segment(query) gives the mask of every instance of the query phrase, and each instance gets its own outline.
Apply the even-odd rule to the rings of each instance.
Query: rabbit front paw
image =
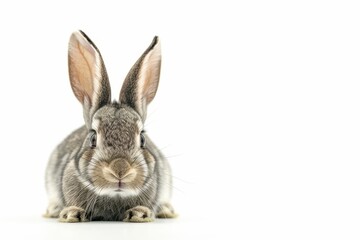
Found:
[[[125,218],[122,220],[125,222],[152,222],[153,220],[153,214],[151,210],[147,207],[141,206],[137,206],[135,207],[130,209],[125,212]]]
[[[43,217],[50,218],[58,218],[61,210],[63,207],[62,205],[55,202],[51,202],[48,206],[48,207],[45,214],[43,214]]]
[[[85,210],[81,208],[75,206],[71,206],[63,209],[60,213],[59,221],[62,222],[71,223],[80,222],[84,222],[88,221],[85,216]]]
[[[156,215],[157,218],[176,218],[177,216],[177,215],[174,210],[171,204],[167,203],[163,203],[165,204],[161,204],[158,209]]]

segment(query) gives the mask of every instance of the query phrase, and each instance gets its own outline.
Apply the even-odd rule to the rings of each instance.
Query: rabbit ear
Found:
[[[151,44],[143,54],[133,66],[127,76],[123,84],[120,94],[120,102],[125,104],[131,107],[137,111],[145,122],[146,117],[146,113],[147,105],[152,101],[155,96],[158,86],[160,74],[161,62],[161,51],[159,39],[155,36]]]
[[[68,58],[69,74],[71,86],[76,97],[83,104],[83,112],[86,125],[89,129],[91,126],[91,121],[94,114],[97,110],[111,101],[111,93],[110,86],[106,70],[100,53],[95,45],[81,30],[73,33],[70,38],[68,53]]]

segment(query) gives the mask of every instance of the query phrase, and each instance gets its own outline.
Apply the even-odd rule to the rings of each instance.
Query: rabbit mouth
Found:
[[[118,192],[124,192],[126,189],[126,185],[121,181],[120,180],[117,184],[117,186],[115,190],[113,191]]]

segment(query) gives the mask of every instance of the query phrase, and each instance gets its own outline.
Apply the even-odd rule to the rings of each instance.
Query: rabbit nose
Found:
[[[130,164],[124,159],[116,159],[112,161],[109,166],[116,174],[119,178],[120,180],[130,169]]]
[[[117,183],[118,187],[119,188],[124,187],[124,184],[132,182],[136,177],[138,175],[136,169],[132,168],[130,164],[124,159],[114,159],[109,165],[109,166],[104,168],[103,171],[103,175],[105,179],[111,182],[116,183]]]

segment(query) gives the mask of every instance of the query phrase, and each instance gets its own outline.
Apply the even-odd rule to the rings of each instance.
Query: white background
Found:
[[[360,8],[356,1],[180,1],[88,1],[2,1],[0,5],[1,127],[0,219],[1,239],[25,238],[38,239],[217,239],[221,238],[246,239],[359,239],[360,209],[359,163],[360,127]],[[47,203],[44,185],[44,174],[48,156],[56,145],[71,131],[83,124],[81,106],[71,92],[67,71],[67,45],[70,34],[77,29],[83,29],[97,45],[103,56],[111,80],[113,99],[117,98],[123,80],[128,70],[150,43],[154,35],[158,35],[162,43],[163,61],[160,85],[155,99],[149,107],[149,116],[146,126],[148,133],[169,158],[174,173],[174,189],[173,204],[180,215],[179,219],[145,224],[105,223],[63,224],[41,218]]]

